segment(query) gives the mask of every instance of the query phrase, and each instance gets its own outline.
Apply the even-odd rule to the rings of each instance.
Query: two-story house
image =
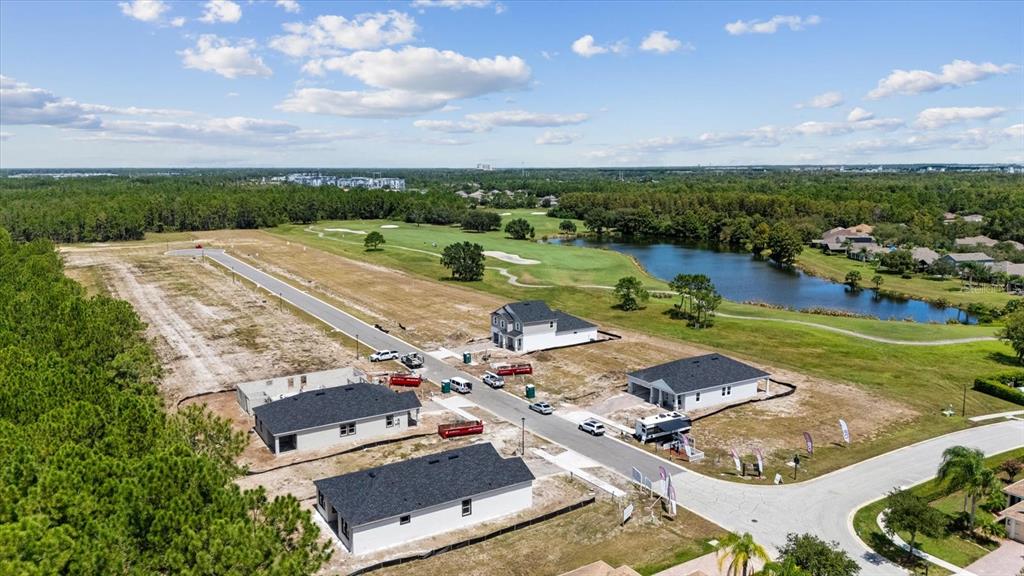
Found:
[[[568,346],[598,340],[597,326],[589,322],[557,310],[550,309],[543,301],[533,300],[507,304],[491,313],[491,340],[496,346],[518,352],[526,352]]]

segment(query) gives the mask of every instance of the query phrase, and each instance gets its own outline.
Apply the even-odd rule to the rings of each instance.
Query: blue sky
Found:
[[[121,2],[0,2],[0,167],[308,166],[471,167],[483,162],[499,167],[837,163],[1024,162],[1024,2],[965,3],[552,3],[478,0],[381,2],[237,1],[170,2],[125,0]]]

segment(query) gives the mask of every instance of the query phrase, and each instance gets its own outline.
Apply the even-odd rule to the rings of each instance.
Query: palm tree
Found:
[[[946,449],[943,453],[943,459],[938,472],[938,480],[947,482],[951,490],[963,490],[965,494],[963,508],[966,512],[969,499],[971,505],[969,520],[969,525],[972,529],[974,525],[978,500],[985,497],[998,487],[998,480],[994,471],[986,467],[984,463],[984,454],[981,450],[969,448],[962,446],[956,446]]]
[[[742,535],[730,534],[721,541],[718,552],[718,566],[721,571],[724,564],[729,559],[727,576],[747,576],[750,562],[755,561],[769,562],[770,558],[764,548],[755,542],[752,536],[748,532]]]
[[[811,576],[809,572],[805,570],[796,564],[793,558],[787,558],[782,562],[767,562],[764,567],[756,576]]]

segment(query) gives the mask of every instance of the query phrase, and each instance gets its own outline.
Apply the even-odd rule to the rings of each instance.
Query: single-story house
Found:
[[[847,252],[847,247],[849,246],[850,251],[857,251],[857,245],[870,244],[874,244],[875,240],[870,234],[872,227],[866,224],[862,224],[857,226],[847,228],[839,227],[831,229],[822,234],[821,239],[814,242],[815,245],[822,246],[830,252],[836,252],[843,253]]]
[[[883,254],[890,252],[889,248],[871,242],[869,243],[860,243],[850,244],[847,254],[847,258],[858,260],[864,262],[872,261],[878,258]]]
[[[352,554],[362,554],[513,514],[532,506],[532,485],[534,476],[520,457],[503,459],[491,443],[481,443],[316,481],[316,508],[331,530]]]
[[[491,313],[491,341],[495,346],[518,352],[526,352],[568,346],[598,340],[597,326],[589,322],[557,310],[551,310],[544,301],[532,300],[507,304]]]
[[[1007,534],[1007,538],[1019,542],[1024,543],[1024,480],[1022,480],[1003,488],[1003,493],[1007,495],[1008,501],[1008,507],[998,514],[998,518],[1004,520]]]
[[[1000,272],[1012,276],[1024,276],[1024,263],[1019,264],[1003,261],[995,262],[988,265],[988,268],[994,272]]]
[[[366,381],[366,374],[357,368],[350,367],[283,376],[262,380],[240,383],[236,385],[236,394],[239,405],[247,414],[252,415],[255,407],[274,401],[310,390],[321,389]]]
[[[754,397],[758,392],[759,383],[764,380],[766,393],[770,386],[770,374],[759,369],[722,355],[714,353],[701,356],[681,359],[629,373],[627,373],[628,392],[646,398],[649,402],[671,410],[688,410],[701,409]]]
[[[999,243],[999,241],[983,235],[970,237],[960,238],[955,239],[955,246],[962,247],[981,246],[992,247]]]
[[[986,254],[977,252],[972,253],[950,253],[941,257],[941,260],[947,261],[958,267],[971,262],[987,265],[993,263],[994,259]]]
[[[979,214],[970,214],[962,217],[965,222],[974,223],[981,223],[984,221],[984,217]]]
[[[357,383],[348,385],[305,392],[254,408],[255,430],[274,454],[280,454],[288,451],[317,449],[336,444],[371,439],[392,431],[398,431],[417,425],[421,403],[413,391],[399,393],[379,384]]]
[[[932,265],[932,264],[941,257],[936,251],[926,247],[916,247],[911,250],[911,254],[914,261],[918,268],[925,268]]]

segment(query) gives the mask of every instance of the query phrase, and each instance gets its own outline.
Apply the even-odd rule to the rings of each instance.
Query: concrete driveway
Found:
[[[1024,544],[1010,540],[1005,540],[1000,547],[965,568],[966,570],[976,576],[1017,576],[1024,567]]]
[[[811,532],[826,540],[834,540],[862,565],[862,576],[904,575],[905,571],[870,552],[852,532],[852,514],[862,505],[879,498],[894,487],[916,484],[933,477],[945,448],[960,444],[976,447],[991,455],[1024,445],[1024,421],[1012,420],[962,431],[893,451],[810,481],[780,486],[751,486],[716,479],[687,470],[609,436],[595,438],[578,431],[575,424],[557,415],[543,416],[528,410],[526,401],[505,391],[490,389],[478,379],[424,353],[423,375],[435,381],[458,375],[474,383],[473,393],[467,398],[506,421],[525,425],[531,432],[581,454],[629,478],[634,467],[655,480],[662,465],[673,476],[679,504],[731,531],[750,532],[758,542],[774,550],[783,544],[788,532]],[[168,252],[176,256],[205,256],[371,348],[398,350],[401,354],[424,351],[379,330],[317,298],[216,249],[193,249]]]

